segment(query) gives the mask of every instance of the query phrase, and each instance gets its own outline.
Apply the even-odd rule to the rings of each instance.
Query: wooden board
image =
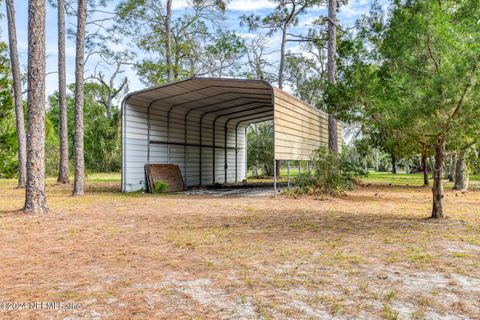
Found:
[[[145,171],[147,179],[147,192],[152,193],[154,189],[155,183],[160,182],[165,183],[167,186],[166,192],[176,192],[185,190],[184,183],[179,166],[172,164],[145,164]]]

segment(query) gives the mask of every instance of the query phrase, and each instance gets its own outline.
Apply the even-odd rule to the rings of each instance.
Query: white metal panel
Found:
[[[122,190],[127,192],[132,191],[136,191],[144,188],[145,175],[144,174],[144,166],[147,156],[147,119],[145,111],[143,107],[124,105],[123,120],[122,118],[123,128],[123,135],[122,139],[123,143],[122,148],[123,157],[122,180]]]
[[[328,146],[328,114],[317,109],[311,106],[297,98],[286,93],[278,89],[274,88],[275,102],[274,128],[275,146],[275,158],[279,160],[310,160],[313,151],[322,145]],[[339,123],[339,137],[341,134],[341,127]],[[341,145],[341,137],[340,138],[339,148]]]

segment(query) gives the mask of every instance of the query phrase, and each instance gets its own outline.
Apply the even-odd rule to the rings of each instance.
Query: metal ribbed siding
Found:
[[[122,191],[134,191],[144,188],[145,181],[144,170],[144,163],[173,163],[180,167],[187,186],[202,185],[225,182],[225,141],[227,148],[226,154],[228,167],[226,173],[226,182],[242,181],[246,174],[246,149],[245,128],[250,123],[273,119],[275,114],[275,158],[287,160],[308,159],[307,155],[314,147],[326,142],[327,124],[325,114],[278,89],[274,89],[265,81],[228,79],[192,78],[162,86],[135,92],[127,96],[123,101],[122,120]],[[311,135],[310,130],[317,130],[319,135]],[[215,154],[212,148],[215,136]],[[296,114],[291,117],[287,117],[292,111]]]
[[[313,151],[322,145],[328,147],[328,114],[317,109],[297,98],[286,93],[279,89],[274,88],[275,102],[274,134],[275,136],[275,158],[278,160],[309,160]],[[341,151],[341,124],[338,125],[339,147]]]

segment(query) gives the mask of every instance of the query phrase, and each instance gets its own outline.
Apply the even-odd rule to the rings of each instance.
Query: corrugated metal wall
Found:
[[[123,148],[123,191],[135,191],[144,188],[144,163],[171,163],[179,165],[187,186],[213,184],[213,123],[215,115],[204,116],[202,120],[202,130],[200,135],[200,114],[190,113],[185,124],[185,110],[173,110],[170,115],[169,135],[167,132],[167,124],[169,105],[155,105],[150,108],[150,151],[148,151],[148,137],[147,108],[127,104],[123,119],[124,129]],[[236,125],[230,121],[227,126],[227,182],[240,181],[245,178],[246,156],[245,124]],[[225,183],[225,119],[219,118],[215,124],[215,170],[215,183]],[[237,139],[237,153],[235,150]],[[200,148],[202,157],[200,161]],[[199,170],[201,164],[202,171]]]
[[[301,100],[284,92],[280,89],[274,88],[275,101],[274,114],[275,156],[276,160],[309,160],[312,152],[321,145],[328,146],[328,114],[310,106]],[[338,138],[339,142],[339,148],[341,151],[341,125],[339,124]]]
[[[147,151],[148,135],[146,109],[143,107],[139,107],[131,105],[124,105],[122,112],[122,191],[129,192],[139,190],[144,188],[145,182],[144,164],[147,162]]]

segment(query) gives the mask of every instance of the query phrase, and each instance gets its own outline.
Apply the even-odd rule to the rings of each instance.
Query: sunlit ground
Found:
[[[27,308],[19,310],[0,310],[0,317],[6,319],[154,319],[158,318],[213,319],[270,319],[343,319],[350,318],[373,319],[473,319],[480,314],[480,191],[454,192],[447,183],[445,201],[448,220],[430,221],[431,189],[421,187],[422,175],[371,173],[358,189],[341,198],[318,198],[225,197],[178,195],[123,194],[119,192],[120,174],[94,174],[87,177],[87,194],[81,198],[71,197],[71,186],[55,186],[54,178],[47,180],[47,199],[51,213],[38,216],[25,215],[20,212],[24,199],[24,191],[15,189],[15,180],[0,180],[0,302],[61,302],[79,306],[71,310],[34,310]],[[477,178],[470,181],[475,189]]]

